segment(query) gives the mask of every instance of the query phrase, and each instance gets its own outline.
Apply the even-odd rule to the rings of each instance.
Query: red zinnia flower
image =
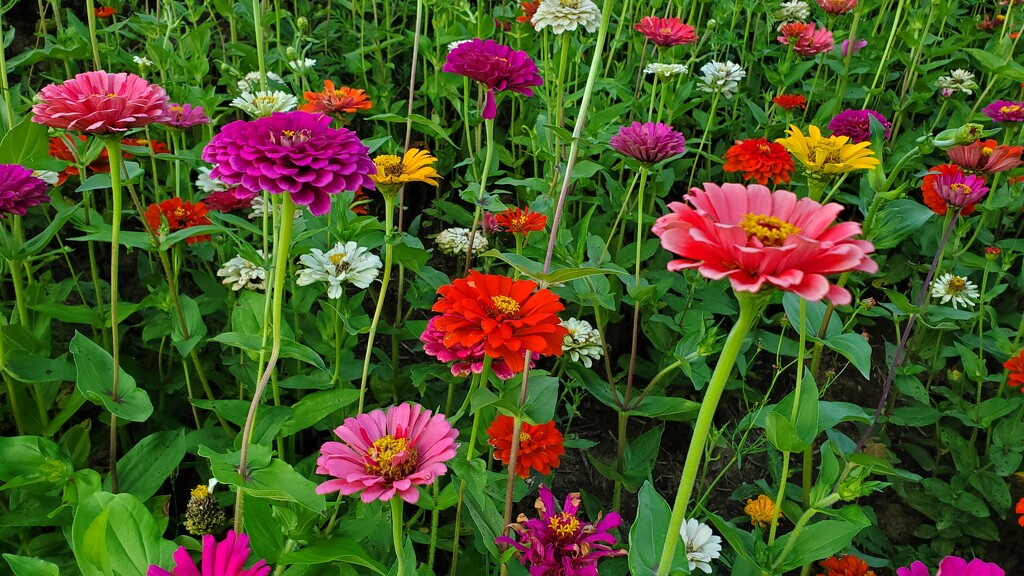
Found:
[[[1016,503],[1015,511],[1017,514],[1022,515],[1018,519],[1018,523],[1024,528],[1024,497]]]
[[[353,200],[349,207],[352,212],[358,215],[366,215],[369,213],[367,205],[370,198],[361,187],[355,191]]]
[[[529,208],[521,209],[517,207],[510,208],[496,215],[496,223],[505,231],[515,234],[521,234],[525,235],[533,231],[539,231],[543,230],[547,221],[547,216],[535,212],[531,212]]]
[[[212,224],[207,216],[208,210],[203,202],[192,203],[176,198],[172,198],[157,204],[151,204],[145,214],[147,222],[154,231],[159,230],[162,224],[162,220],[166,220],[168,231],[173,232],[195,226]],[[209,241],[212,237],[208,234],[190,237],[186,239],[187,244]]]
[[[1024,384],[1024,350],[1021,350],[1017,355],[1012,357],[1003,365],[1009,372],[1007,382],[1008,386],[1015,388],[1020,387]],[[1020,389],[1024,392],[1024,388]]]
[[[127,138],[122,140],[122,144],[127,146],[144,147],[148,147],[153,155],[162,154],[170,154],[171,152],[167,145],[161,141],[149,140],[141,138]],[[131,158],[131,154],[125,153],[124,156],[127,160]]]
[[[533,27],[532,19],[540,5],[540,0],[534,1],[521,1],[521,8],[523,12],[523,15],[517,16],[516,21],[520,23],[525,23],[529,22]]]
[[[795,168],[794,162],[785,147],[775,142],[769,142],[763,138],[743,140],[728,149],[725,155],[726,162],[723,169],[729,172],[742,171],[745,179],[750,180],[755,180],[762,185],[766,185],[771,178],[776,183],[789,183],[791,175]]]
[[[923,178],[922,189],[923,202],[938,215],[945,215],[951,206],[961,208],[961,215],[966,216],[974,212],[976,204],[983,198],[989,189],[984,186],[985,180],[974,175],[964,174],[958,166],[951,164],[942,164],[931,169]]]
[[[57,185],[62,185],[67,179],[69,175],[78,175],[78,168],[74,165],[77,160],[73,151],[69,149],[66,142],[63,137],[49,137],[49,156],[70,163],[67,167],[58,174],[58,181]],[[110,167],[107,152],[105,148],[101,148],[100,154],[87,168],[90,172],[105,173],[109,173]],[[66,137],[72,138],[76,138],[82,142],[86,142],[86,136],[80,134],[78,135],[66,134]]]
[[[104,7],[96,7],[94,10],[95,15],[100,18],[108,18],[114,15],[116,11],[114,7]]]
[[[1014,146],[1001,146],[994,140],[978,140],[969,145],[952,147],[946,152],[951,161],[961,167],[965,172],[990,173],[1004,172],[1022,165],[1021,155],[1024,151],[1024,147]]]
[[[345,87],[336,88],[331,80],[324,80],[324,90],[320,92],[304,92],[304,98],[308,102],[299,109],[306,112],[325,114],[332,114],[351,113],[361,110],[366,110],[372,108],[372,102],[367,95],[364,90]]]
[[[533,425],[523,421],[520,436],[520,445],[516,465],[516,474],[522,478],[527,478],[532,468],[545,475],[550,474],[552,469],[560,466],[560,457],[564,452],[563,437],[552,421],[542,425]],[[487,430],[489,442],[495,449],[495,456],[508,466],[511,456],[512,438],[514,418],[500,413]]]
[[[641,19],[639,23],[635,24],[634,28],[657,45],[667,47],[694,43],[699,39],[693,27],[683,23],[678,17],[664,18],[653,16],[648,16]]]
[[[524,367],[523,351],[528,350],[535,354],[561,356],[564,335],[568,332],[560,323],[557,313],[565,309],[557,295],[546,289],[537,290],[538,285],[534,281],[516,280],[503,276],[487,274],[471,271],[468,278],[459,279],[438,289],[441,298],[431,309],[444,315],[435,321],[435,327],[444,334],[445,342],[471,347],[483,341],[485,354],[493,358],[502,358],[514,372],[521,372]]]
[[[840,558],[833,556],[820,562],[821,567],[828,571],[820,576],[875,576],[875,574],[864,561],[853,555],[846,555]]]
[[[212,192],[207,196],[204,202],[208,208],[219,212],[226,213],[250,208],[253,200],[256,196],[241,190],[226,190]]]
[[[795,94],[782,94],[773,98],[773,102],[780,107],[786,110],[803,109],[806,105],[806,99],[803,95]]]

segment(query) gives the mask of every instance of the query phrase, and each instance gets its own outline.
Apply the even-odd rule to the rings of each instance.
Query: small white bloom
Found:
[[[207,167],[199,167],[199,175],[195,183],[196,187],[207,193],[219,192],[228,190],[229,186],[219,179],[213,178],[210,175],[212,169]]]
[[[35,170],[32,175],[46,182],[52,186],[56,186],[59,181],[59,175],[57,172],[48,170]]]
[[[803,22],[807,20],[810,16],[810,8],[808,3],[802,0],[789,0],[782,3],[778,9],[774,13],[775,18],[782,24],[796,21]]]
[[[441,251],[451,255],[465,255],[469,247],[469,229],[459,227],[444,230],[435,237],[435,242]],[[478,230],[474,233],[473,249],[473,253],[477,254],[488,250],[488,240],[483,236],[482,232]]]
[[[225,263],[217,272],[217,276],[223,278],[222,283],[231,286],[232,290],[239,291],[244,288],[250,290],[264,290],[266,286],[266,269],[244,258],[240,254]],[[256,252],[262,257],[262,249]]]
[[[745,71],[737,64],[730,61],[722,62],[711,61],[701,67],[701,72],[703,76],[698,82],[697,87],[704,91],[711,93],[719,92],[728,99],[738,92],[738,81],[746,76]]]
[[[368,249],[350,241],[346,243],[339,242],[329,251],[325,253],[318,249],[312,249],[310,254],[300,256],[300,263],[306,267],[299,271],[297,285],[304,286],[320,281],[328,283],[328,297],[334,299],[341,298],[343,284],[348,283],[359,288],[365,289],[376,279],[382,267],[382,263],[379,257],[371,253]]]
[[[255,118],[267,117],[276,112],[285,112],[293,110],[297,107],[298,101],[296,97],[281,91],[261,91],[254,93],[246,92],[232,100],[231,104]]]
[[[931,296],[935,298],[941,298],[940,303],[945,304],[951,301],[954,309],[960,305],[966,308],[973,308],[976,302],[973,300],[979,297],[978,287],[966,278],[949,273],[945,273],[932,283]]]
[[[237,82],[238,89],[242,92],[251,92],[260,89],[260,73],[256,70],[245,75],[242,79]],[[285,86],[284,78],[273,72],[267,72],[266,77],[268,82],[275,82],[280,85]]]
[[[595,32],[600,25],[601,19],[600,8],[591,0],[542,0],[531,20],[537,31],[550,26],[554,34],[558,35],[568,31],[575,31],[578,26],[582,26],[590,33]]]
[[[132,57],[133,62],[141,68],[144,69],[150,67],[152,67],[154,63],[150,60],[144,57],[138,56],[137,55]]]
[[[469,39],[465,39],[463,40],[457,40],[449,43],[447,46],[448,51],[450,52],[460,45],[472,41]]]
[[[653,74],[661,76],[665,78],[670,78],[677,75],[684,75],[688,73],[688,69],[686,65],[676,64],[651,63],[646,66],[644,70],[644,74]]]
[[[306,58],[302,59],[296,59],[288,62],[288,66],[293,72],[300,73],[310,70],[316,63],[315,59]]]
[[[589,369],[592,365],[592,361],[601,359],[603,352],[602,341],[599,333],[588,321],[571,318],[560,322],[569,332],[563,337],[562,351],[567,354],[572,361],[581,363]]]
[[[968,71],[961,69],[955,69],[950,72],[948,76],[940,76],[936,81],[936,87],[945,90],[958,90],[969,95],[979,87],[975,80],[975,75]]]
[[[263,218],[265,210],[264,201],[262,195],[257,195],[251,199],[250,212],[246,218],[250,220],[254,220]],[[296,210],[294,214],[294,219],[297,220],[301,218],[301,210]],[[276,212],[279,216],[280,213],[279,208]]]
[[[720,557],[722,548],[721,544],[722,538],[714,534],[710,527],[693,519],[689,519],[680,529],[680,534],[683,541],[686,555],[691,573],[698,568],[707,574],[713,573],[709,562]]]

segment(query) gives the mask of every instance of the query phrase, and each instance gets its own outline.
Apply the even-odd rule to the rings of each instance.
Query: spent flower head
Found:
[[[959,91],[971,95],[978,87],[974,74],[963,69],[954,69],[947,75],[938,77],[935,84],[937,88],[944,90]]]
[[[679,75],[684,75],[688,73],[688,69],[686,65],[670,63],[650,63],[645,67],[644,72],[646,74],[652,74],[667,79]]]
[[[470,243],[470,238],[469,229],[460,227],[453,227],[441,231],[434,239],[437,246],[443,253],[455,256],[465,255],[469,249]],[[478,230],[473,234],[473,254],[475,255],[483,252],[487,250],[489,246],[487,238],[483,235],[482,231]]]
[[[603,345],[600,332],[591,325],[588,321],[574,318],[569,318],[561,322],[562,326],[566,328],[568,332],[564,337],[562,346],[563,354],[567,355],[571,361],[577,362],[588,368],[592,367],[593,361],[600,360],[603,354]]]
[[[237,87],[240,92],[253,92],[261,89],[260,74],[258,71],[248,72],[242,79],[237,82]],[[273,72],[266,72],[266,78],[268,83],[273,82],[281,86],[285,85],[284,79],[279,75]]]
[[[217,276],[222,278],[222,283],[231,287],[232,291],[239,291],[243,289],[255,291],[266,290],[266,269],[262,266],[255,263],[238,254],[225,263],[217,272]],[[262,258],[263,250],[258,250],[257,254]]]
[[[802,22],[807,20],[810,16],[810,7],[808,3],[803,0],[788,0],[781,3],[774,13],[774,18],[784,24],[795,21]]]

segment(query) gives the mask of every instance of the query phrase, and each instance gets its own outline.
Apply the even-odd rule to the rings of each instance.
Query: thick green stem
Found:
[[[252,0],[251,5],[253,12],[255,40],[260,78],[260,91],[267,91],[265,52],[262,22],[261,9],[259,0]]]
[[[119,136],[106,138],[103,140],[111,166],[110,174],[112,191],[111,216],[111,241],[110,286],[110,312],[112,343],[111,350],[113,367],[112,382],[112,396],[115,402],[120,401],[119,393],[120,351],[117,308],[119,276],[119,241],[123,199],[121,173],[122,166],[121,143]],[[117,457],[116,416],[111,412],[110,421],[110,438],[109,447],[111,492],[118,493],[118,478],[116,466]]]
[[[403,528],[404,524],[403,507],[404,501],[399,495],[395,494],[390,500],[392,513],[392,533],[398,568],[397,576],[405,576],[406,572],[406,562],[404,553],[403,536]]]
[[[385,205],[385,253],[382,282],[373,317],[371,322],[361,377],[358,413],[362,414],[365,404],[365,395],[374,341],[384,305],[387,295],[393,261],[393,246],[391,242],[394,214],[395,193],[384,193]]]

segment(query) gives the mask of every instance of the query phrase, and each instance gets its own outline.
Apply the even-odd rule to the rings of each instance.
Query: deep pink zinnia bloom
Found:
[[[478,374],[482,372],[485,355],[483,341],[471,347],[464,346],[454,341],[449,344],[445,343],[444,338],[445,334],[434,326],[435,322],[440,316],[435,316],[430,319],[425,330],[419,338],[424,345],[424,352],[442,362],[454,362],[450,369],[453,375],[462,377],[467,376],[471,373]],[[500,380],[508,380],[516,373],[499,357],[492,360],[491,370]],[[536,362],[531,360],[531,368]]]
[[[817,0],[817,3],[826,13],[834,15],[841,15],[846,13],[855,8],[858,4],[858,0]]]
[[[56,128],[101,135],[124,132],[130,129],[168,120],[168,98],[164,89],[130,73],[108,73],[104,71],[94,71],[79,74],[59,85],[50,83],[37,93],[41,101],[33,106],[33,122]]]
[[[891,134],[891,123],[880,113],[874,110],[846,109],[835,116],[830,122],[828,126],[835,136],[847,136],[854,144],[870,140],[870,117],[874,117],[883,125],[885,132],[885,138],[889,138]]]
[[[875,250],[871,242],[852,239],[861,232],[860,224],[852,222],[833,223],[843,207],[835,202],[823,205],[785,190],[771,191],[762,185],[716,184],[706,183],[703,189],[695,187],[683,198],[691,204],[675,202],[667,205],[673,212],[658,219],[652,231],[661,238],[661,246],[682,258],[667,264],[670,271],[696,268],[705,277],[714,280],[728,278],[734,290],[755,293],[768,285],[797,294],[811,302],[827,297],[837,305],[849,304],[852,295],[844,288],[830,283],[825,276],[856,270],[873,273],[879,268],[868,255]]]
[[[530,97],[534,95],[531,87],[543,85],[543,81],[534,62],[526,52],[518,51],[490,40],[475,38],[457,46],[448,53],[442,71],[460,74],[487,86],[486,102],[481,114],[483,119],[493,119],[496,114],[494,91],[512,91]]]
[[[218,543],[212,535],[204,535],[201,568],[195,563],[184,546],[178,548],[173,555],[175,566],[172,572],[152,564],[147,571],[147,576],[267,576],[271,569],[262,558],[249,569],[242,568],[250,555],[249,538],[246,534],[236,534],[233,530],[229,530],[225,539]]]
[[[0,164],[0,218],[5,218],[8,213],[22,216],[26,214],[27,209],[51,200],[47,193],[50,187],[48,183],[33,175],[33,171],[17,164]]]
[[[189,104],[170,103],[168,109],[169,119],[162,122],[163,124],[173,128],[186,129],[196,125],[210,123],[210,119],[206,116],[203,106],[194,107]]]
[[[1024,102],[1008,101],[998,100],[991,103],[981,111],[995,122],[1020,122],[1024,121]]]
[[[988,174],[1002,172],[1021,166],[1024,162],[1020,157],[1024,151],[1024,147],[1000,145],[994,140],[977,140],[971,144],[962,146],[955,146],[947,150],[947,154],[950,160],[966,172]]]
[[[610,146],[620,153],[646,163],[656,163],[681,153],[685,150],[685,137],[670,126],[662,123],[645,123],[635,122],[631,125],[621,127],[618,133],[610,139]]]
[[[378,410],[348,418],[334,432],[343,442],[327,442],[322,446],[315,473],[335,477],[320,484],[315,490],[319,495],[339,491],[346,496],[361,491],[361,500],[366,503],[376,500],[389,500],[396,494],[408,503],[416,503],[420,494],[415,486],[430,484],[438,477],[447,473],[446,462],[456,455],[458,429],[453,429],[442,414],[435,414],[416,404],[402,404],[388,408],[387,412]]]
[[[625,555],[627,550],[613,550],[616,539],[610,532],[621,524],[621,517],[615,511],[599,518],[597,523],[582,522],[576,517],[581,501],[579,493],[570,493],[566,498],[563,508],[560,512],[551,492],[543,483],[539,489],[540,495],[535,504],[539,517],[526,519],[524,515],[520,515],[517,523],[510,525],[518,540],[506,535],[496,538],[495,543],[512,545],[520,554],[520,562],[528,568],[531,576],[598,576],[597,564],[600,558]]]
[[[985,562],[977,558],[972,560],[968,563],[965,559],[954,556],[948,556],[941,561],[936,576],[1005,576],[1005,571],[996,564]],[[910,567],[897,568],[897,576],[929,576],[929,571],[926,565],[919,561],[915,561]]]
[[[967,174],[958,169],[949,170],[937,167],[930,170],[929,175],[936,174],[932,184],[935,193],[949,208],[962,209],[975,205],[983,199],[989,190],[985,183],[984,178],[971,174]]]
[[[784,34],[777,37],[778,41],[784,44],[791,45],[794,52],[803,56],[813,56],[817,54],[830,51],[834,48],[834,42],[832,33],[824,28],[816,28],[814,23],[805,24],[799,23],[799,34],[791,37],[785,35],[786,27],[783,28]]]
[[[657,45],[667,47],[689,44],[697,42],[699,38],[695,31],[694,27],[684,23],[677,17],[663,18],[655,16],[648,16],[641,19],[639,23],[635,24],[634,28]]]
[[[327,213],[330,207],[330,195],[360,189],[375,189],[371,174],[376,175],[377,168],[367,154],[368,149],[350,129],[331,127],[332,117],[299,111],[292,111],[250,121],[236,121],[228,124],[203,148],[202,159],[217,165],[210,173],[211,178],[219,179],[229,185],[239,185],[253,195],[265,190],[271,193],[288,193],[296,204],[309,207],[311,214],[320,215]]]

